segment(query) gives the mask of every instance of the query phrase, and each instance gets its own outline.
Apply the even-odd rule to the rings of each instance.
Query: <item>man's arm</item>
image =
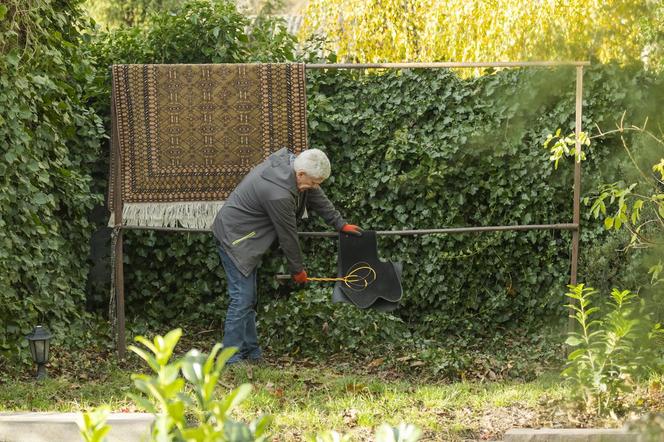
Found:
[[[307,190],[308,194],[307,199],[307,205],[320,216],[324,219],[327,224],[333,227],[338,231],[347,223],[329,200],[322,189],[318,188]]]
[[[291,198],[285,198],[265,201],[263,205],[276,231],[280,246],[286,257],[291,275],[296,274],[300,272],[304,269],[302,256],[297,233],[296,220],[295,213],[296,209],[294,200]]]

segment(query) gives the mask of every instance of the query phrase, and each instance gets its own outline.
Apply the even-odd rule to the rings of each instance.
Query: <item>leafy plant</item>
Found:
[[[154,375],[133,374],[132,378],[136,388],[146,396],[133,395],[134,400],[149,412],[155,414],[156,418],[152,431],[152,440],[222,441],[249,440],[260,442],[267,439],[267,429],[271,421],[270,416],[261,416],[248,425],[230,419],[230,413],[250,394],[251,386],[245,383],[233,390],[225,398],[217,399],[215,391],[219,378],[227,360],[237,351],[233,348],[222,349],[220,344],[216,344],[208,356],[197,350],[191,350],[182,358],[174,362],[169,362],[174,349],[182,334],[181,329],[176,329],[163,336],[156,336],[152,342],[140,336],[135,339],[150,351],[134,346],[130,346],[131,350],[145,360],[153,371]],[[196,422],[193,426],[189,424],[187,418],[188,413],[192,415]]]
[[[163,336],[157,336],[151,341],[141,336],[134,339],[145,347],[129,346],[131,350],[144,360],[153,371],[153,375],[132,374],[134,385],[143,395],[130,395],[136,403],[156,416],[151,431],[151,441],[219,441],[265,441],[268,437],[267,430],[273,419],[265,414],[249,424],[235,421],[230,416],[234,408],[247,398],[251,390],[249,383],[240,385],[223,398],[217,398],[216,391],[219,378],[227,360],[236,352],[235,348],[222,349],[220,344],[216,344],[208,356],[193,348],[178,360],[170,362],[173,352],[182,334],[182,329],[175,329]],[[105,423],[107,409],[100,408],[84,414],[81,432],[87,442],[101,442],[110,428]]]
[[[415,442],[420,439],[421,431],[413,425],[401,423],[398,427],[392,427],[387,424],[384,424],[379,427],[376,432],[376,442]]]
[[[657,163],[651,166],[651,171],[645,172],[635,159],[633,152],[628,146],[623,135],[627,131],[637,131],[652,140],[664,153],[664,140],[646,129],[647,119],[642,127],[634,125],[624,127],[624,114],[616,130],[604,132],[598,127],[598,134],[590,137],[584,132],[580,133],[579,142],[584,146],[590,146],[591,139],[608,137],[613,134],[619,134],[621,141],[633,167],[638,172],[640,181],[628,184],[619,182],[608,184],[603,184],[596,195],[584,198],[586,206],[592,203],[591,210],[593,217],[597,219],[600,215],[604,216],[604,225],[608,230],[613,229],[618,230],[624,225],[632,234],[631,245],[646,246],[657,243],[643,236],[642,232],[647,224],[655,223],[659,231],[664,230],[664,193],[661,188],[664,183],[664,158],[659,158]],[[574,148],[575,142],[575,135],[562,136],[559,128],[554,136],[549,133],[543,147],[550,149],[552,153],[550,160],[554,162],[556,169],[560,158],[575,155],[577,161],[586,160],[583,149],[577,154]],[[652,218],[641,221],[644,204],[652,206]],[[615,205],[615,210],[611,215],[607,214],[607,199],[609,205]],[[645,188],[646,194],[638,193],[638,187]],[[556,140],[553,146],[549,147],[549,142]]]
[[[544,144],[551,152],[551,159],[556,169],[560,159],[567,156],[576,156],[576,161],[586,160],[585,150],[591,143],[591,139],[603,139],[617,134],[629,160],[629,164],[636,173],[634,182],[621,181],[601,184],[595,193],[584,198],[584,203],[591,206],[590,212],[595,219],[602,217],[604,226],[608,230],[626,229],[631,237],[625,248],[652,248],[660,251],[664,249],[664,156],[664,138],[646,129],[648,120],[641,126],[631,125],[627,127],[624,123],[625,111],[615,130],[604,131],[598,126],[596,135],[590,137],[582,131],[578,142],[584,147],[578,154],[575,149],[575,135],[563,136],[559,128],[554,135],[549,134]],[[645,161],[651,161],[649,168],[644,170],[643,164],[625,139],[627,132],[634,132],[641,137],[633,141],[640,145],[641,155],[646,157]],[[654,285],[662,281],[659,277],[663,261],[660,260],[649,268],[648,273],[652,275],[651,284]],[[556,142],[550,147],[552,141]]]
[[[227,361],[238,350],[234,348],[222,349],[221,344],[216,344],[208,356],[195,349],[187,352],[181,359],[171,362],[175,347],[182,335],[182,329],[175,329],[163,336],[157,336],[151,341],[141,336],[134,339],[146,348],[134,346],[128,347],[146,362],[154,374],[132,374],[134,385],[143,395],[131,395],[135,402],[156,417],[150,435],[152,441],[225,442],[263,442],[269,440],[267,431],[273,420],[270,415],[263,415],[249,424],[232,420],[231,412],[251,394],[251,384],[242,384],[222,398],[217,398],[216,391],[221,373]],[[101,407],[84,414],[79,427],[85,442],[103,442],[110,428],[106,423],[108,407]],[[397,428],[384,424],[376,429],[376,442],[416,442],[422,432],[412,425],[402,423]],[[330,430],[311,439],[316,442],[341,442],[349,439]]]
[[[105,423],[110,412],[110,408],[106,406],[101,406],[93,410],[82,414],[82,421],[78,423],[81,435],[83,438],[84,442],[104,442],[106,434],[110,431],[111,427]]]
[[[570,291],[565,295],[574,301],[566,306],[574,311],[573,317],[580,327],[580,332],[570,332],[565,343],[574,349],[569,355],[567,364],[562,374],[572,385],[573,394],[579,399],[586,410],[602,415],[615,411],[621,407],[620,400],[623,394],[631,390],[635,382],[653,371],[661,371],[663,362],[656,346],[664,333],[658,323],[653,323],[648,314],[641,309],[636,308],[637,295],[627,290],[622,291],[615,289],[610,293],[609,312],[603,316],[599,315],[600,309],[591,299],[597,292],[583,284],[569,285]]]
[[[579,162],[586,159],[585,153],[582,147],[577,153],[576,148],[576,134],[572,134],[562,137],[560,127],[554,135],[548,134],[543,146],[551,151],[551,155],[549,159],[554,162],[554,168],[557,169],[560,159],[567,157],[574,156],[577,162]],[[590,140],[585,132],[580,132],[578,138],[581,146],[590,146]],[[554,144],[551,146],[548,145],[555,140]]]

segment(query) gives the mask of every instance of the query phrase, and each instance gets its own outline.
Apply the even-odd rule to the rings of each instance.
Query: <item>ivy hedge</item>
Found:
[[[355,71],[331,70],[307,71],[309,144],[327,152],[333,164],[333,174],[323,187],[348,220],[374,230],[572,222],[572,164],[567,162],[554,171],[541,144],[550,131],[574,131],[574,68],[504,70],[464,80],[451,70]],[[85,106],[87,96],[109,130],[109,65],[115,63],[193,63],[270,61],[334,61],[333,56],[320,60],[320,45],[312,41],[300,48],[275,19],[260,17],[252,23],[229,2],[192,1],[176,14],[155,15],[143,26],[98,35],[88,48],[97,72],[93,79],[78,46],[63,46],[71,52],[66,59],[84,67],[74,81],[55,70],[45,77],[68,78],[66,94],[77,113],[61,112],[42,120],[50,133],[66,139],[67,149],[38,175],[29,162],[12,162],[0,156],[0,168],[12,164],[12,180],[3,177],[0,239],[9,245],[0,252],[0,263],[16,275],[11,281],[0,280],[0,319],[10,318],[23,330],[42,311],[51,321],[69,316],[84,297],[90,207],[105,194],[108,148],[104,141],[100,155],[98,117]],[[274,274],[285,270],[284,260],[277,249],[264,258],[259,274],[259,326],[263,341],[276,351],[319,356],[341,351],[364,355],[401,347],[438,351],[490,341],[499,349],[502,336],[541,328],[543,324],[566,321],[563,294],[569,279],[570,233],[557,230],[379,238],[381,257],[404,263],[404,303],[396,313],[387,315],[330,304],[331,287],[312,285],[296,292],[275,283]],[[205,326],[220,334],[226,305],[224,276],[211,235],[136,231],[125,234],[125,277],[128,326],[138,332],[154,327]],[[627,109],[627,119],[661,118],[662,80],[634,67],[594,66],[586,70],[584,81],[584,128],[612,126]],[[583,210],[580,279],[600,289],[611,284],[633,289],[644,282],[634,270],[638,262],[608,246],[613,240]],[[613,138],[595,142],[584,165],[584,194],[622,171],[620,140]],[[335,274],[337,246],[330,239],[306,239],[302,241],[308,273],[323,276]],[[18,142],[41,110],[22,112],[17,104],[20,126],[4,138],[34,156],[58,151],[58,143]],[[98,284],[88,284],[90,305],[101,310],[108,304],[108,266],[104,267]],[[38,104],[47,91],[38,79],[24,90]],[[107,214],[97,206],[94,219],[103,235]],[[5,347],[20,334],[6,327],[0,331]],[[9,94],[18,93],[2,88],[1,103],[26,102]],[[326,229],[315,217],[302,225],[301,230]],[[28,301],[38,287],[57,288]],[[31,180],[26,191],[13,183]]]
[[[95,70],[83,42],[90,24],[83,17],[78,0],[8,0],[0,4],[0,285],[0,355],[24,351],[27,343],[23,338],[38,322],[49,321],[58,331],[82,316],[86,298],[85,288],[89,237],[95,226],[88,221],[88,215],[101,196],[91,191],[91,168],[99,161],[100,141],[104,135],[102,121],[88,102],[91,95],[97,95],[94,84]]]
[[[548,133],[559,127],[564,131],[574,131],[574,68],[554,69],[507,70],[473,79],[462,79],[448,70],[416,70],[367,73],[340,71],[308,71],[308,121],[311,146],[326,150],[333,165],[333,174],[323,187],[348,220],[375,230],[572,222],[573,163],[567,162],[554,170],[542,143]],[[393,316],[330,304],[331,288],[316,286],[283,297],[284,288],[275,287],[273,275],[285,271],[283,256],[277,251],[265,258],[259,274],[261,338],[276,352],[323,356],[338,352],[375,356],[389,350],[417,351],[430,356],[445,374],[461,372],[478,361],[463,361],[453,348],[472,348],[489,343],[497,350],[504,344],[499,338],[538,332],[544,324],[564,324],[567,318],[563,296],[570,272],[571,233],[563,230],[379,238],[381,257],[404,263],[404,302]],[[134,232],[128,235],[126,279],[130,316],[156,324],[203,323],[220,332],[225,309],[224,280],[211,237],[202,235]],[[626,108],[631,119],[656,114],[662,81],[640,71],[600,65],[587,70],[584,79],[584,127],[612,126]],[[580,280],[601,287],[637,287],[645,283],[645,273],[634,271],[639,262],[616,251],[617,241],[583,211]],[[595,141],[584,165],[584,195],[620,173],[622,148],[617,138]],[[336,268],[336,243],[329,239],[304,239],[302,243],[310,275],[333,275]],[[301,230],[323,230],[327,227],[314,217],[302,225]]]
[[[555,171],[541,146],[547,134],[559,127],[570,134],[574,129],[574,68],[510,70],[466,80],[447,70],[418,70],[360,74],[340,71],[308,73],[309,89],[308,104],[311,146],[327,150],[335,167],[330,183],[325,185],[328,193],[349,218],[368,228],[379,230],[467,226],[563,223],[572,221],[573,164],[567,163]],[[380,250],[383,258],[404,262],[404,302],[397,314],[415,336],[440,342],[467,343],[506,333],[515,328],[534,330],[551,321],[565,322],[567,316],[561,295],[569,279],[571,233],[558,231],[534,231],[478,234],[380,238]],[[656,103],[662,98],[662,80],[637,69],[597,66],[587,70],[584,79],[584,128],[613,126],[628,109],[627,120],[642,122],[645,115],[662,118]],[[616,243],[584,212],[579,280],[602,286],[640,287],[645,282],[642,273],[633,271],[639,262],[629,255],[604,250],[604,245]],[[584,165],[584,193],[593,192],[598,184],[624,175],[624,154],[618,137],[595,141]],[[317,239],[304,241],[314,273],[333,274],[335,246]],[[319,223],[304,227],[308,229],[325,228]]]

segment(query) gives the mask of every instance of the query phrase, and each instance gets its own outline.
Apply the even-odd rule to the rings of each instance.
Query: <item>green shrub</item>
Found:
[[[274,353],[307,356],[305,357],[328,356],[339,353],[364,357],[377,354],[386,354],[395,349],[415,348],[411,333],[406,323],[396,316],[370,311],[362,311],[349,304],[332,304],[329,299],[329,291],[324,289],[297,290],[287,298],[262,303],[259,307],[259,327],[267,345]]]
[[[174,350],[182,334],[182,329],[175,329],[164,336],[157,336],[151,341],[139,335],[135,340],[147,348],[131,346],[130,350],[139,355],[149,366],[153,374],[133,374],[134,386],[143,395],[132,395],[134,401],[156,417],[151,429],[151,441],[251,441],[262,442],[268,440],[267,430],[272,420],[270,416],[261,416],[249,424],[235,421],[231,418],[231,413],[250,393],[252,387],[248,384],[241,385],[219,399],[215,391],[226,362],[238,350],[234,348],[222,349],[220,344],[216,344],[208,356],[193,348],[178,360],[170,361]],[[84,415],[81,432],[86,440],[101,441],[108,428],[104,423],[105,417],[98,409]]]
[[[155,421],[151,428],[150,441],[242,442],[261,442],[269,440],[268,430],[273,418],[264,414],[248,424],[231,419],[232,411],[250,395],[251,384],[243,384],[229,392],[226,396],[219,398],[216,392],[219,379],[227,361],[238,350],[234,347],[222,349],[221,344],[216,344],[208,355],[193,348],[181,358],[171,362],[175,347],[182,335],[182,329],[174,329],[164,336],[157,336],[151,341],[141,336],[136,337],[136,341],[142,344],[145,348],[130,346],[130,350],[137,354],[149,365],[153,375],[133,374],[134,385],[143,395],[132,395],[135,402],[149,412],[155,415]],[[108,409],[101,407],[83,414],[80,430],[85,442],[102,442],[110,428],[105,422]],[[394,428],[384,423],[376,430],[376,442],[417,442],[422,431],[411,425],[402,424]],[[331,431],[312,438],[314,442],[345,440],[340,434]]]
[[[572,69],[535,69],[505,71],[466,81],[445,70],[390,71],[380,74],[308,72],[309,133],[312,147],[325,149],[335,167],[325,191],[351,221],[356,220],[364,227],[379,230],[463,226],[572,222],[572,164],[568,162],[554,173],[539,147],[554,121],[569,131],[574,125],[574,88]],[[404,304],[397,313],[420,338],[474,337],[483,339],[514,327],[536,327],[564,314],[558,288],[569,280],[570,233],[543,231],[460,235],[434,235],[418,237],[380,237],[379,249],[383,258],[404,262]],[[604,66],[589,69],[585,75],[584,126],[613,123],[627,107],[632,117],[645,114],[658,115],[655,98],[660,96],[662,80],[633,70]],[[584,191],[603,181],[620,145],[619,140],[607,139],[594,144],[583,167]],[[313,238],[304,242],[309,266],[319,274],[333,274],[334,243]],[[608,237],[601,227],[589,222],[591,213],[582,213],[582,254],[590,253]],[[617,258],[615,280],[631,277],[624,270],[629,259],[612,252]],[[302,230],[318,230],[325,226],[314,220]],[[580,278],[595,265],[586,259],[587,267],[580,268]]]
[[[573,300],[568,306],[574,311],[573,317],[581,329],[577,332],[570,332],[565,343],[574,349],[569,355],[567,365],[562,373],[572,385],[571,391],[586,411],[604,415],[610,412],[621,411],[626,405],[622,399],[625,393],[631,391],[638,381],[653,373],[661,373],[663,361],[659,350],[664,332],[644,307],[638,304],[638,295],[626,290],[622,291],[615,289],[611,291],[608,314],[600,315],[600,303],[590,298],[597,293],[593,288],[578,284],[569,286],[570,290],[566,295]]]
[[[99,143],[104,134],[101,121],[89,104],[90,95],[95,92],[93,80],[95,73],[83,42],[88,28],[77,0],[9,0],[0,4],[0,166],[0,357],[9,354],[27,356],[25,336],[37,322],[49,321],[59,342],[66,334],[72,336],[66,325],[83,315],[89,238],[94,226],[87,220],[92,207],[100,201],[99,195],[91,192],[91,172],[99,156]]]

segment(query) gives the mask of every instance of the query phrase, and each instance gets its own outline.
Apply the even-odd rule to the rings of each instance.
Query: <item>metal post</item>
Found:
[[[197,232],[210,232],[206,229],[160,228],[122,225],[122,178],[121,155],[118,142],[115,108],[115,88],[112,84],[111,98],[112,116],[112,165],[116,175],[114,191],[114,225],[117,230],[117,241],[111,253],[115,256],[115,286],[117,321],[117,348],[119,357],[124,358],[126,349],[123,262],[123,229],[140,229]],[[531,62],[451,62],[417,63],[315,64],[306,64],[305,69],[407,69],[430,68],[467,68],[494,67],[498,68],[519,67],[575,66],[577,74],[576,81],[576,154],[580,156],[581,148],[579,138],[582,122],[582,89],[583,67],[591,64],[587,61],[535,61]],[[572,230],[571,283],[576,284],[579,249],[581,169],[580,163],[575,161],[574,184],[574,204],[573,223],[566,224],[508,226],[496,226],[395,231],[379,231],[378,235],[416,235],[442,233],[463,233],[514,230],[544,230],[549,229]],[[338,235],[334,232],[298,232],[302,236],[323,236],[332,237]],[[570,327],[574,326],[570,318]]]
[[[111,159],[115,175],[113,204],[114,212],[114,225],[117,230],[117,236],[114,251],[113,249],[115,266],[114,273],[115,280],[114,281],[116,304],[117,323],[116,327],[117,349],[119,359],[124,359],[126,350],[125,333],[125,311],[124,288],[123,261],[123,230],[116,227],[122,225],[122,214],[123,210],[122,191],[122,175],[121,156],[118,139],[115,102],[115,85],[112,85],[111,98],[112,127],[111,130],[111,148],[112,152]]]
[[[570,284],[577,284],[577,278],[580,232],[580,204],[581,182],[581,166],[580,159],[581,151],[580,134],[582,130],[582,111],[583,89],[583,66],[577,66],[576,71],[576,107],[575,112],[576,116],[575,127],[575,156],[573,206],[573,222],[578,228],[573,231],[572,238],[571,271]],[[568,331],[573,331],[575,327],[575,322],[574,318],[570,317],[568,323]]]
[[[540,224],[536,225],[508,225],[492,226],[470,227],[458,227],[429,229],[407,230],[376,231],[376,236],[413,236],[435,234],[454,234],[477,233],[489,232],[512,231],[549,230],[570,230],[575,231],[578,226],[574,224]],[[338,232],[298,232],[298,236],[309,237],[338,237]]]
[[[123,261],[123,231],[119,230],[117,233],[117,238],[115,248],[115,279],[116,301],[117,325],[116,333],[117,339],[117,349],[119,359],[124,359],[126,350],[125,333],[125,311],[124,288]],[[121,219],[121,216],[116,216],[116,220]]]

